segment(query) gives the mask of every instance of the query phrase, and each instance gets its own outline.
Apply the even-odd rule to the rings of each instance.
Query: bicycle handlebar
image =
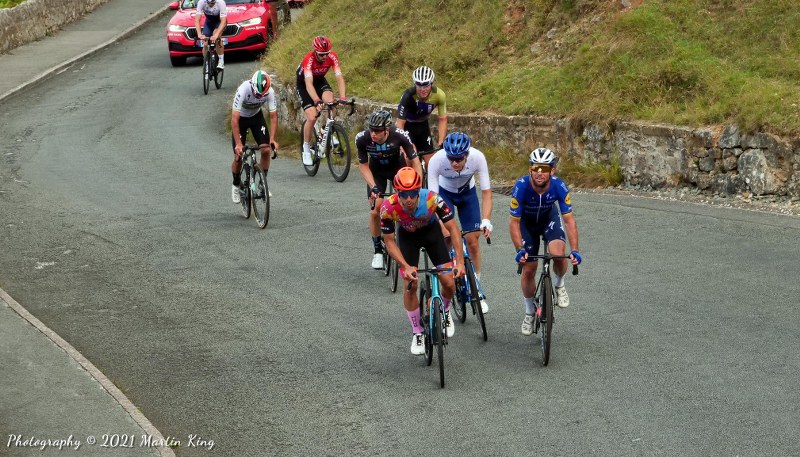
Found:
[[[381,192],[380,194],[379,192],[379,197],[384,198],[392,195],[392,193],[390,192]],[[371,209],[374,209],[375,207],[376,199],[371,199]]]
[[[417,268],[416,273],[428,273],[437,274],[443,272],[449,272],[454,270],[451,268],[429,268],[427,269],[418,269]],[[407,290],[411,290],[412,288],[412,282],[409,282],[409,284],[407,288]],[[415,279],[420,279],[416,276],[415,274]]]
[[[460,231],[463,239],[464,235],[475,232],[481,232],[484,230],[480,228],[477,229],[465,230]],[[487,236],[486,240],[489,245],[491,244],[491,238]]]
[[[350,106],[351,108],[350,113],[349,111],[348,116],[354,115],[356,102],[355,98],[351,98],[349,101],[345,101],[335,100],[332,102],[323,102],[326,107],[321,109],[317,114],[315,118],[319,118],[324,110],[329,110],[336,106],[341,104]]]
[[[548,260],[555,259],[570,259],[570,256],[555,256],[547,254],[548,255],[538,255],[528,256],[524,262],[533,262],[539,259],[544,259]],[[578,265],[573,265],[572,272],[573,275],[578,275]],[[518,263],[517,274],[520,275],[523,267],[522,263]]]
[[[244,157],[245,151],[249,150],[254,152],[256,151],[260,151],[260,147],[259,145],[251,144],[245,144],[242,149],[243,153],[242,154]],[[276,159],[278,156],[278,151],[270,143],[270,148],[272,152],[271,160],[272,159]]]

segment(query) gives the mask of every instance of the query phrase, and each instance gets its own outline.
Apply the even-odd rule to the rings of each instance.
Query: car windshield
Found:
[[[254,3],[258,3],[258,0],[225,0],[226,5],[245,4]],[[182,9],[193,9],[197,7],[198,0],[183,0]]]

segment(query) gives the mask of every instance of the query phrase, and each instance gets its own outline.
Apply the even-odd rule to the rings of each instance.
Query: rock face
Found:
[[[7,9],[0,9],[0,34],[3,38],[0,42],[0,53],[5,53],[23,44],[34,41],[54,32],[65,25],[79,18],[84,14],[107,2],[108,0],[29,0],[13,8]]]
[[[756,195],[776,195],[800,197],[800,138],[783,138],[765,133],[743,133],[734,125],[696,128],[635,122],[610,123],[605,125],[589,124],[569,119],[551,119],[533,116],[467,115],[448,113],[448,129],[466,131],[480,149],[481,144],[513,149],[524,158],[534,147],[545,146],[578,159],[607,163],[618,156],[625,184],[656,189],[678,187],[693,187],[704,191],[731,195],[746,192]],[[299,130],[304,118],[292,86],[280,87],[281,83],[272,79],[283,103],[280,119],[285,128]],[[375,109],[384,108],[395,112],[396,105],[382,104],[360,99],[357,111],[353,117],[339,116],[351,132],[363,128],[367,116]],[[434,130],[437,123],[430,122]]]

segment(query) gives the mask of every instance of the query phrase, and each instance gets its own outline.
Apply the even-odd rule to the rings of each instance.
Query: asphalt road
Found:
[[[384,277],[369,268],[371,256],[364,187],[355,169],[344,184],[336,184],[324,168],[316,178],[307,178],[298,160],[277,159],[269,175],[274,198],[269,228],[262,232],[230,202],[230,141],[223,124],[236,84],[253,72],[256,62],[227,58],[224,87],[203,96],[199,65],[171,69],[162,37],[166,19],[0,106],[0,286],[86,356],[115,383],[167,437],[196,434],[215,441],[217,455],[404,455],[427,452],[443,455],[798,455],[800,354],[798,269],[800,222],[798,218],[643,199],[578,193],[573,197],[585,261],[579,276],[566,279],[573,306],[558,311],[551,364],[544,369],[534,339],[519,334],[522,306],[506,225],[508,197],[495,196],[493,245],[484,248],[484,280],[491,309],[488,319],[489,342],[483,343],[473,317],[458,329],[445,353],[447,388],[439,390],[437,372],[409,353],[410,331],[399,294],[390,294]],[[206,455],[206,450],[181,448],[177,455]]]

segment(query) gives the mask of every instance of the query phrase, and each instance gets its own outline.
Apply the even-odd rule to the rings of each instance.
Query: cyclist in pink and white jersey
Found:
[[[298,67],[296,84],[297,90],[306,119],[303,129],[303,165],[312,165],[313,161],[310,149],[310,140],[313,133],[313,127],[317,114],[322,106],[323,102],[331,104],[334,100],[333,91],[325,77],[328,71],[333,68],[338,87],[340,101],[346,101],[345,83],[337,54],[331,51],[332,44],[328,36],[316,36],[312,42],[313,50],[306,54]]]

